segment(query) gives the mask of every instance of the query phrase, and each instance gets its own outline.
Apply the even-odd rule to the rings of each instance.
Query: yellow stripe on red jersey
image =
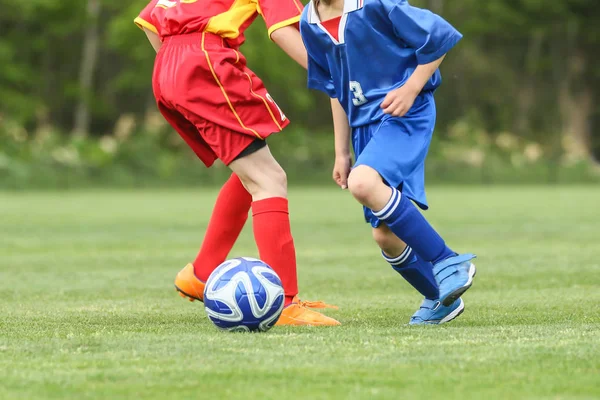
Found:
[[[298,23],[303,7],[299,0],[152,0],[134,21],[141,28],[146,28],[156,33],[162,38],[169,36],[203,31],[213,33],[225,38],[231,46],[237,47],[243,43],[245,30],[254,20],[258,15],[262,16],[266,24],[269,36],[276,30],[283,27]]]

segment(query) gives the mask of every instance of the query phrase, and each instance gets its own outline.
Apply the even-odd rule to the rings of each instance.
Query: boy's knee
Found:
[[[255,166],[251,166],[242,172],[238,174],[244,185],[255,200],[272,197],[287,197],[287,177],[285,172],[281,166],[275,162],[267,168],[260,168]]]
[[[229,166],[240,179],[245,187],[252,196],[254,201],[274,197],[287,197],[287,177],[285,172],[272,155],[267,145],[250,154],[244,156],[233,161]]]
[[[348,188],[352,195],[362,204],[366,205],[370,203],[370,200],[374,193],[376,187],[382,183],[378,173],[370,167],[363,166],[359,166],[354,169],[351,172],[348,179]]]
[[[287,186],[287,175],[283,168],[278,164],[276,164],[272,174],[272,178],[274,183],[284,188],[288,187]]]

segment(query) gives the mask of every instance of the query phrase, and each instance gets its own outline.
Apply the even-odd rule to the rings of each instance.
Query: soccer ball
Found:
[[[206,283],[204,293],[204,305],[209,319],[220,329],[230,331],[267,331],[276,323],[284,307],[284,292],[280,278],[269,266],[260,260],[244,257],[226,261],[215,269]]]

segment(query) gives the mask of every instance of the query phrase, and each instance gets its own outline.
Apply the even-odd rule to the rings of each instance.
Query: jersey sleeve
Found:
[[[324,92],[331,98],[337,98],[337,96],[333,80],[324,54],[317,49],[313,42],[311,35],[310,27],[308,27],[306,21],[301,21],[301,35],[307,51],[308,59],[308,79],[307,84],[308,88],[318,90]]]
[[[338,98],[336,93],[333,81],[329,72],[320,64],[313,58],[309,56],[308,59],[308,80],[307,84],[308,88],[318,90],[324,92],[331,98]]]
[[[257,0],[258,4],[258,10],[265,21],[270,38],[273,32],[280,28],[298,23],[304,6],[299,0]]]
[[[436,60],[443,56],[461,40],[462,36],[452,25],[439,16],[427,10],[411,6],[406,0],[382,0],[389,8],[389,12],[388,16],[393,26],[396,35],[410,46],[416,50],[416,54],[417,60],[420,65],[427,64]]]
[[[153,25],[151,15],[152,12],[159,0],[152,0],[140,13],[134,20],[134,23],[141,29],[145,28],[157,34],[158,34],[157,28]]]

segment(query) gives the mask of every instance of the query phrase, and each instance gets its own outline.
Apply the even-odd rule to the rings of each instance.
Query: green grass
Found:
[[[292,220],[298,253],[301,294],[307,299],[322,299],[341,307],[328,313],[344,323],[338,328],[275,328],[265,334],[220,333],[209,323],[200,304],[184,302],[171,285],[176,272],[196,255],[215,195],[214,190],[0,194],[0,399],[260,399],[433,399],[600,398],[600,187],[512,187],[464,188],[440,187],[429,190],[431,209],[426,215],[456,250],[478,253],[478,274],[473,288],[465,295],[466,313],[448,325],[433,327],[406,327],[421,298],[381,260],[359,209],[347,193],[333,189],[291,189]],[[246,230],[232,255],[257,256],[250,230]]]

